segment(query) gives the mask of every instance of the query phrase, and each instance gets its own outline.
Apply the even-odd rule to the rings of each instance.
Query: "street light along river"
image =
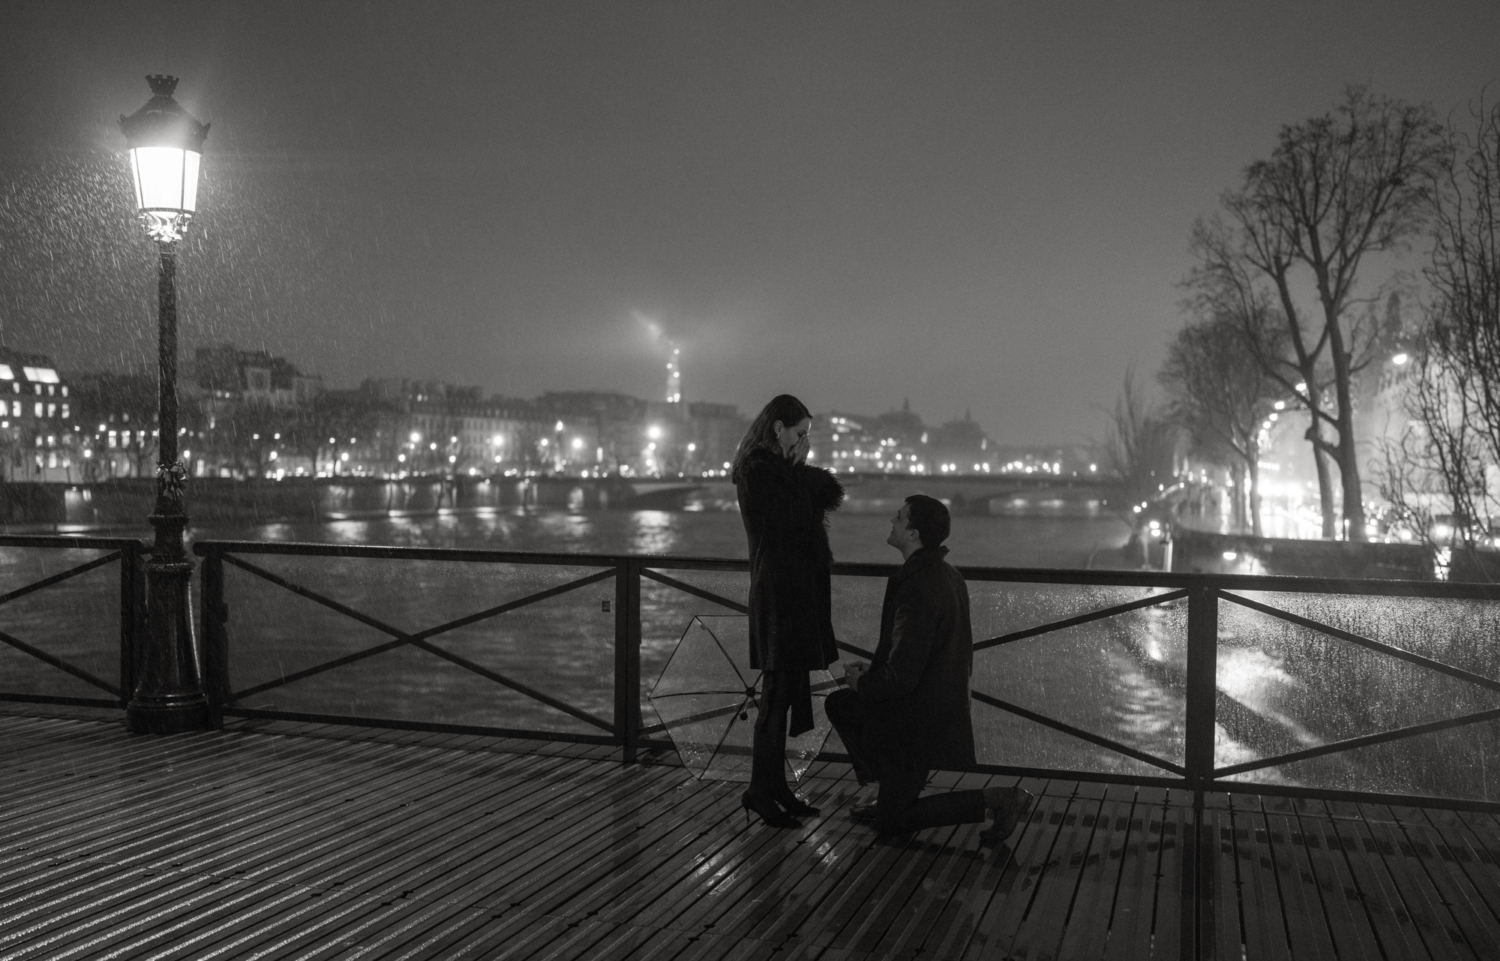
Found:
[[[184,551],[183,534],[187,521],[183,496],[184,468],[178,459],[177,396],[176,391],[177,341],[175,271],[177,246],[195,210],[202,146],[209,127],[190,116],[173,98],[178,78],[161,75],[147,77],[153,96],[137,113],[119,120],[127,142],[140,221],[159,250],[159,458],[155,504],[150,520],[156,533],[151,558],[146,566],[148,630],[136,658],[136,685],[127,707],[127,726],[134,732],[167,733],[208,728],[211,719],[203,689],[188,597],[193,565]]]

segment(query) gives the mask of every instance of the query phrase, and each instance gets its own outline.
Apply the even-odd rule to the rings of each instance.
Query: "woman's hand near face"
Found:
[[[796,464],[804,464],[810,447],[810,441],[811,417],[787,428],[777,421],[776,441],[782,456]]]

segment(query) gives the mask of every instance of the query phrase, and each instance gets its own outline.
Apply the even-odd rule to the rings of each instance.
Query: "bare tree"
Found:
[[[1106,456],[1129,496],[1137,502],[1156,493],[1171,475],[1175,444],[1175,428],[1170,419],[1145,397],[1137,385],[1133,368],[1128,368],[1120,395],[1111,418],[1109,437],[1106,443]]]
[[[1269,373],[1298,395],[1313,419],[1308,435],[1318,464],[1325,536],[1334,536],[1331,482],[1321,455],[1338,465],[1346,536],[1359,541],[1367,536],[1355,430],[1353,378],[1370,356],[1378,325],[1361,322],[1374,315],[1357,295],[1360,268],[1368,254],[1400,249],[1423,230],[1430,207],[1432,179],[1447,168],[1451,154],[1449,138],[1428,107],[1409,105],[1353,86],[1331,113],[1282,128],[1272,158],[1251,164],[1242,187],[1223,196],[1224,218],[1199,222],[1192,246],[1199,262],[1188,282],[1206,299],[1224,302],[1276,304],[1286,325],[1289,355],[1277,359],[1256,351]],[[1315,306],[1306,312],[1299,309],[1296,292],[1305,278]]]
[[[1191,248],[1198,263],[1187,281],[1197,310],[1239,320],[1249,359],[1308,411],[1323,411],[1330,378],[1325,360],[1327,338],[1316,336],[1292,299],[1293,260],[1278,231],[1244,212],[1235,195],[1225,195],[1224,204],[1240,214],[1232,225],[1219,216],[1199,221],[1194,227]],[[1323,538],[1334,538],[1337,534],[1335,494],[1321,419],[1311,415],[1306,437],[1310,443],[1318,482]],[[1274,339],[1270,335],[1279,329],[1271,321],[1273,314],[1283,325]]]
[[[1253,351],[1243,322],[1235,316],[1218,313],[1191,320],[1174,338],[1158,378],[1168,394],[1170,416],[1187,432],[1199,449],[1233,470],[1239,481],[1234,515],[1243,528],[1247,522],[1253,536],[1262,536],[1259,464],[1263,431],[1284,388],[1259,364],[1246,361]],[[1282,328],[1273,322],[1259,333],[1262,348],[1279,352]]]
[[[1453,538],[1461,548],[1471,551],[1479,547],[1480,531],[1487,530],[1496,510],[1485,466],[1483,428],[1466,414],[1466,396],[1475,389],[1474,372],[1457,366],[1428,341],[1416,352],[1403,403],[1410,420],[1398,436],[1382,441],[1381,492],[1397,520],[1433,548],[1439,546],[1434,537],[1437,520],[1446,506],[1454,519]]]
[[[1386,446],[1382,491],[1408,525],[1425,538],[1432,527],[1436,504],[1448,506],[1452,513],[1454,545],[1470,555],[1487,542],[1500,511],[1500,496],[1491,477],[1500,462],[1500,103],[1487,109],[1482,104],[1474,110],[1475,131],[1455,138],[1462,148],[1454,163],[1434,182],[1433,251],[1424,275],[1432,294],[1425,326],[1403,403],[1413,425]]]

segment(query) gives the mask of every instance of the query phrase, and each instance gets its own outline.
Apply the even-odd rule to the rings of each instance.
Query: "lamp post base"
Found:
[[[140,671],[136,689],[126,708],[126,728],[134,733],[166,734],[210,729],[214,726],[208,700],[203,688],[196,640],[194,636],[189,589],[194,564],[183,555],[182,535],[187,519],[179,510],[158,511],[149,517],[157,532],[156,550],[146,564],[147,596],[147,632],[140,658]]]
[[[210,729],[211,721],[207,699],[202,695],[183,695],[144,699],[137,697],[131,701],[126,710],[126,727],[131,733],[150,734],[172,734]]]

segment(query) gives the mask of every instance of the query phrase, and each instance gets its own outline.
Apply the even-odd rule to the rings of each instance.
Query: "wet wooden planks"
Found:
[[[790,832],[746,822],[734,783],[695,781],[670,759],[625,767],[611,747],[290,724],[250,725],[220,733],[155,738],[129,737],[116,723],[0,715],[0,958],[655,958],[682,961],[752,958],[1160,958],[1202,958],[1500,958],[1500,824],[1488,814],[1237,795],[1209,795],[1200,822],[1186,792],[1059,780],[1025,780],[1040,803],[1004,845],[981,845],[978,825],[960,825],[887,840],[847,816],[856,788],[844,765],[815,764],[802,791],[824,813]],[[1016,779],[940,773],[931,790],[975,788]],[[1193,851],[1200,851],[1206,901],[1195,926],[1191,892]]]

